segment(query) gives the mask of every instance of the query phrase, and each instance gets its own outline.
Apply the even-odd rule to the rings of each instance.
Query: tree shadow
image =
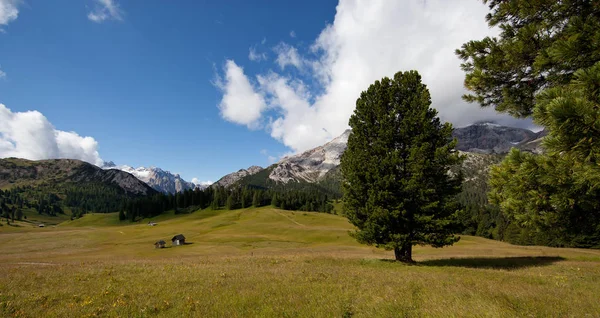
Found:
[[[507,270],[550,265],[556,262],[565,260],[565,258],[558,256],[524,256],[520,257],[505,257],[489,258],[485,257],[473,258],[460,258],[438,259],[428,260],[417,262],[416,265],[427,266],[442,266],[459,267],[472,268],[495,269],[503,269]]]

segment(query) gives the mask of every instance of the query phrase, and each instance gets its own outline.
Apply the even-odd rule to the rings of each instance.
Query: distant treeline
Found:
[[[0,216],[7,218],[19,220],[23,219],[24,215],[24,210],[33,210],[41,215],[56,216],[60,214],[66,214],[65,210],[70,210],[72,217],[76,218],[89,212],[105,213],[118,211],[122,206],[124,202],[132,198],[124,194],[122,190],[117,187],[109,186],[102,184],[43,184],[36,186],[19,186],[6,190],[0,190]]]
[[[198,189],[181,192],[174,194],[158,194],[148,197],[137,198],[124,201],[119,212],[119,219],[134,221],[140,218],[154,217],[170,210],[174,210],[176,214],[181,213],[188,208],[202,209],[207,208],[232,210],[251,207],[272,206],[287,210],[312,211],[330,213],[333,209],[330,196],[318,190],[272,189],[265,189],[249,187],[240,187],[229,189],[222,187],[210,187],[203,190]]]

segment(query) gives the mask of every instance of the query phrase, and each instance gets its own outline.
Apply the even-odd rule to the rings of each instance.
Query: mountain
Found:
[[[348,138],[352,130],[346,130],[343,134],[322,146],[306,151],[298,155],[287,157],[278,162],[269,175],[269,179],[278,182],[287,183],[290,181],[303,181],[313,183],[323,179],[328,172],[339,165],[341,157],[347,146]]]
[[[120,193],[129,196],[141,196],[155,193],[156,191],[130,174],[119,170],[105,170],[83,161],[70,159],[57,159],[34,161],[24,159],[12,158],[0,159],[0,188],[11,188],[16,186],[23,187],[27,186],[51,188],[57,190],[63,186],[71,186],[75,185],[79,187],[92,186],[118,189]]]
[[[507,153],[513,147],[521,148],[519,146],[539,138],[538,134],[526,129],[503,126],[490,122],[483,122],[461,128],[455,128],[452,135],[458,140],[457,149],[461,151],[479,153],[498,153],[496,154]]]
[[[172,194],[190,189],[195,189],[196,185],[195,184],[182,179],[179,174],[174,174],[156,167],[148,167],[150,168],[142,167],[135,168],[125,165],[116,166],[112,161],[106,163],[101,167],[106,170],[120,170],[129,173],[150,186],[154,189],[160,192]]]
[[[287,157],[267,168],[258,170],[254,173],[246,173],[244,169],[224,177],[219,185],[228,186],[235,184],[242,186],[254,186],[271,188],[284,185],[298,187],[298,184],[312,184],[318,187],[333,191],[337,186],[339,194],[339,182],[341,178],[339,167],[341,157],[346,148],[351,130],[346,130],[342,135],[323,145],[296,155]],[[467,154],[467,159],[463,165],[466,170],[474,170],[476,175],[486,172],[490,164],[499,162],[499,158],[513,147],[537,153],[541,151],[539,146],[545,132],[536,133],[526,129],[503,126],[489,122],[484,122],[461,128],[455,129],[453,134],[458,140],[457,149]]]
[[[213,184],[212,186],[218,187],[219,186],[228,187],[232,185],[240,180],[245,177],[254,175],[264,170],[261,166],[252,166],[247,169],[241,169],[235,172],[226,175]]]
[[[544,129],[543,131],[537,132],[535,136],[529,140],[526,140],[520,143],[517,147],[518,148],[525,151],[531,152],[537,154],[541,154],[543,151],[541,144],[542,146],[542,141],[544,137],[548,134],[548,131]]]

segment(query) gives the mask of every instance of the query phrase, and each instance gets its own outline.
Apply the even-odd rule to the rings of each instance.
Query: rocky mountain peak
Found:
[[[231,173],[226,175],[220,179],[211,186],[215,187],[220,187],[218,186],[228,187],[246,176],[253,175],[263,170],[263,168],[259,166],[252,166],[246,169],[241,169],[236,172]]]
[[[348,129],[344,133],[325,144],[297,155],[287,157],[281,160],[269,175],[269,179],[278,182],[286,183],[293,180],[298,181],[315,182],[321,179],[332,169],[340,165],[341,157],[347,146],[348,138],[352,131]]]
[[[136,168],[126,165],[117,166],[111,161],[104,164],[102,168],[105,169],[114,169],[124,171],[130,173],[138,179],[144,182],[156,190],[165,193],[170,193],[172,194],[190,189],[194,189],[196,185],[181,178],[179,174],[173,174],[170,172],[157,167],[140,167]]]
[[[468,126],[454,129],[453,136],[458,139],[457,149],[463,151],[479,153],[506,153],[512,148],[537,138],[537,134],[527,129],[503,126],[492,122],[481,122]]]

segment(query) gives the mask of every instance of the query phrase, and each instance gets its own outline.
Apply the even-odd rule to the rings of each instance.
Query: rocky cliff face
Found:
[[[245,177],[256,174],[264,169],[259,166],[252,166],[247,169],[241,169],[235,172],[226,175],[220,179],[211,186],[219,186],[228,187],[233,184]]]
[[[320,180],[331,170],[339,166],[341,157],[347,146],[348,138],[352,130],[346,130],[343,134],[322,146],[312,149],[298,155],[287,157],[281,160],[271,172],[269,179],[278,182],[286,183],[293,180],[298,181],[315,182]]]
[[[507,153],[513,147],[517,147],[522,144],[536,139],[538,134],[526,129],[502,126],[492,123],[481,123],[455,129],[452,135],[458,139],[457,149],[462,151],[480,153],[497,153],[495,154]]]
[[[14,185],[31,185],[43,183],[59,185],[72,183],[79,184],[100,184],[117,186],[123,190],[126,194],[133,195],[147,195],[155,192],[152,188],[129,173],[117,170],[104,170],[98,167],[82,161],[70,159],[58,159],[34,161],[14,158],[0,159],[0,187]]]
[[[133,175],[150,186],[154,189],[160,192],[172,194],[190,189],[194,189],[196,185],[190,182],[183,180],[178,174],[174,174],[156,167],[149,167],[151,168],[141,167],[135,168],[125,165],[118,166],[111,162],[107,162],[103,167],[104,169],[111,170],[119,170],[127,172]]]
[[[458,140],[457,149],[467,154],[467,159],[464,164],[464,168],[468,170],[477,170],[480,174],[486,172],[479,170],[488,168],[491,164],[499,161],[497,155],[501,156],[509,151],[513,147],[536,153],[540,152],[540,144],[545,132],[536,133],[526,129],[502,126],[492,123],[480,123],[466,127],[455,129],[453,134]],[[332,176],[331,172],[335,172],[339,168],[341,156],[347,147],[347,143],[351,130],[347,130],[340,136],[326,144],[293,156],[287,157],[264,170],[265,176],[259,175],[262,181],[258,184],[262,186],[275,183],[284,184],[291,182],[297,182],[318,183],[327,178],[339,178],[339,171]],[[245,178],[248,174],[245,169],[239,171],[223,177],[218,184],[227,187],[239,181],[245,185],[257,183],[256,176],[251,180]]]

